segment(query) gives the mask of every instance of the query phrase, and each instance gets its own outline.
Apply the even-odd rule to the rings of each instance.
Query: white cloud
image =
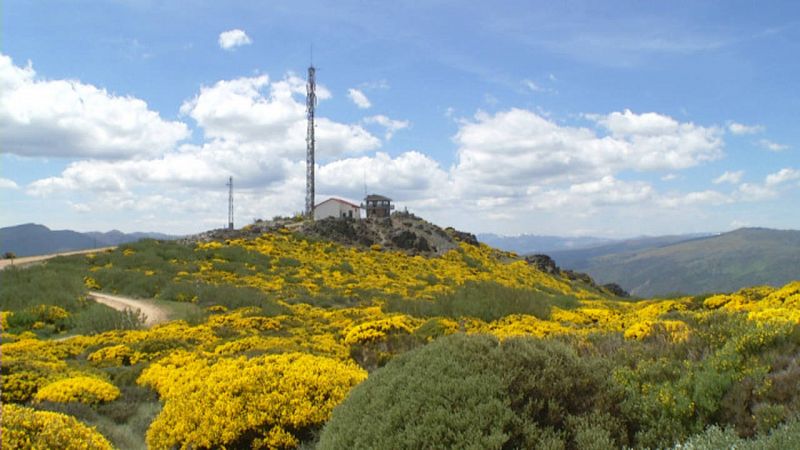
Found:
[[[528,79],[526,79],[521,83],[531,91],[534,92],[544,92],[547,90],[537,84],[533,81]]]
[[[678,179],[679,177],[677,174],[673,173],[669,173],[667,174],[662,176],[661,179],[663,181],[672,181]]]
[[[771,141],[767,139],[762,139],[758,141],[758,145],[767,150],[774,152],[779,152],[787,149],[790,147],[787,145],[781,144]]]
[[[348,96],[353,103],[357,105],[361,109],[367,109],[371,107],[371,103],[365,94],[360,90],[351,87],[348,91]]]
[[[791,168],[784,168],[777,172],[767,175],[764,183],[768,186],[775,186],[791,181],[796,180],[800,180],[800,170],[795,169]]]
[[[733,171],[735,172],[726,171],[721,175],[713,180],[711,181],[715,184],[727,183],[736,184],[740,182],[743,175],[745,171]]]
[[[6,178],[0,177],[0,189],[18,189],[19,187],[15,181]]]
[[[390,140],[396,131],[403,129],[408,128],[410,124],[409,121],[391,119],[384,115],[376,115],[364,119],[364,122],[368,124],[376,124],[385,128],[385,139]]]
[[[181,113],[190,116],[203,128],[206,138],[246,142],[261,146],[266,151],[283,156],[304,154],[305,148],[306,122],[305,103],[295,99],[294,95],[305,95],[305,81],[291,74],[282,80],[270,82],[267,75],[262,76],[219,81],[210,87],[202,87],[199,94],[181,106]],[[318,154],[322,157],[331,157],[348,153],[357,153],[378,148],[381,141],[359,125],[338,123],[320,116],[317,121],[316,135]],[[329,98],[331,94],[323,86],[318,91],[318,98],[322,100]]]
[[[162,120],[158,113],[150,110],[145,102],[137,98],[117,96],[97,87],[74,80],[38,80],[30,63],[25,67],[16,67],[10,57],[0,54],[0,133],[3,137],[3,151],[23,156],[81,157],[112,159],[153,157],[169,150],[178,142],[188,137],[190,133],[186,125],[180,122]]]
[[[629,111],[589,117],[611,134],[603,136],[588,128],[563,126],[529,110],[513,109],[493,115],[479,112],[472,121],[464,121],[454,139],[458,146],[458,160],[453,170],[457,183],[462,189],[496,195],[518,192],[526,186],[568,182],[577,183],[600,179],[627,169],[638,170],[679,170],[722,157],[722,142],[719,129],[702,127],[689,123],[680,123],[669,117],[653,113],[637,115]]]
[[[218,40],[219,45],[222,49],[231,50],[237,47],[251,44],[253,42],[248,35],[241,29],[233,29],[220,33]]]
[[[742,124],[735,122],[731,122],[728,124],[728,128],[731,133],[735,135],[756,134],[764,131],[765,127],[761,125],[748,125]]]
[[[383,152],[377,152],[375,156],[343,159],[319,167],[318,192],[330,195],[343,195],[352,198],[362,198],[365,185],[369,192],[381,193],[401,201],[423,201],[427,199],[441,198],[441,187],[447,183],[447,173],[440,168],[437,162],[428,156],[416,151],[409,151],[401,154],[394,158]]]
[[[742,201],[760,201],[773,198],[777,196],[777,192],[773,189],[771,187],[756,183],[742,183],[738,188],[736,194],[738,199]]]
[[[732,202],[732,200],[729,196],[720,192],[712,190],[706,190],[677,194],[670,194],[661,196],[656,203],[660,206],[670,208],[675,208],[687,206],[710,205],[719,205]]]

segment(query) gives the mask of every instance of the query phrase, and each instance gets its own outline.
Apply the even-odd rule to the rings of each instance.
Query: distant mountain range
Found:
[[[578,249],[594,247],[615,242],[615,240],[605,238],[587,237],[568,237],[532,235],[526,234],[515,236],[505,236],[493,234],[477,234],[478,240],[492,247],[507,251],[513,251],[520,254],[545,253],[556,251]]]
[[[18,257],[48,254],[99,247],[113,246],[146,238],[161,239],[174,239],[177,237],[160,233],[143,233],[139,232],[126,234],[116,230],[105,232],[92,232],[84,233],[68,230],[51,230],[46,226],[30,223],[10,227],[0,228],[0,255],[12,251]]]
[[[794,280],[800,280],[800,231],[756,228],[746,228],[709,236],[668,236],[627,240],[589,248],[555,251],[547,253],[563,268],[587,273],[600,284],[616,282],[633,295],[645,297],[669,295],[677,293],[692,294],[733,291],[743,287],[763,284],[779,286]]]

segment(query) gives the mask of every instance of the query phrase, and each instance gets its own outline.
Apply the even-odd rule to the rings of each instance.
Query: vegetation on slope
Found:
[[[37,295],[35,284],[18,283],[24,276],[4,278],[14,295],[2,298],[2,402],[68,414],[95,427],[117,447],[286,448],[314,442],[335,406],[345,400],[350,389],[371,372],[362,389],[381,389],[382,380],[412,384],[429,396],[395,403],[398,421],[411,420],[402,409],[458,397],[468,404],[495,399],[486,441],[497,449],[542,439],[571,448],[589,440],[636,446],[670,446],[715,424],[746,437],[771,430],[796,415],[800,404],[795,387],[800,381],[798,365],[800,283],[746,290],[732,295],[640,301],[623,300],[582,282],[548,275],[509,253],[463,243],[441,257],[427,258],[375,248],[357,248],[296,236],[286,230],[253,238],[189,245],[150,241],[124,246],[116,251],[59,259],[29,270],[52,271],[74,290],[56,303],[72,318],[89,307],[79,299],[88,288],[155,299],[166,304],[190,304],[203,314],[145,329],[99,331],[62,340],[41,340],[77,329],[14,321],[40,305],[57,302]],[[419,366],[443,367],[440,376],[471,374],[488,382],[455,386],[446,378],[406,379],[401,368],[415,357]],[[456,338],[493,348],[472,358],[467,351],[454,361],[435,353]],[[537,376],[590,387],[597,376],[604,388],[544,390]],[[417,432],[448,427],[448,414],[432,413]],[[68,383],[76,399],[41,394],[52,383]],[[119,396],[97,396],[98,401],[76,401],[108,384],[118,388]],[[339,415],[357,417],[361,408],[346,400]],[[567,396],[573,391],[586,393],[579,408]],[[435,346],[427,345],[446,335],[460,335]],[[608,413],[586,417],[580,408]],[[564,364],[536,363],[551,356]],[[394,357],[421,346],[402,360]],[[493,386],[491,393],[475,386]],[[489,432],[501,423],[501,432]]]

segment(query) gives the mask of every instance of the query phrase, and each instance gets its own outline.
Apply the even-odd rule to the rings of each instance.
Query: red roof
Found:
[[[355,208],[360,208],[360,206],[344,200],[337,198],[330,198],[316,205],[317,206],[319,206],[325,203],[333,201],[344,204],[348,205]]]

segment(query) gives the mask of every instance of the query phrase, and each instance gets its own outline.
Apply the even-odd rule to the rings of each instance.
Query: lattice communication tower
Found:
[[[225,185],[229,187],[228,211],[228,229],[233,231],[234,227],[234,217],[233,194],[233,179],[231,175],[227,184]]]
[[[315,90],[315,68],[312,64],[308,69],[307,92],[307,136],[306,140],[307,144],[306,188],[305,209],[306,216],[313,219],[315,196],[315,172],[315,126],[314,122],[315,118],[315,108],[317,100]]]

